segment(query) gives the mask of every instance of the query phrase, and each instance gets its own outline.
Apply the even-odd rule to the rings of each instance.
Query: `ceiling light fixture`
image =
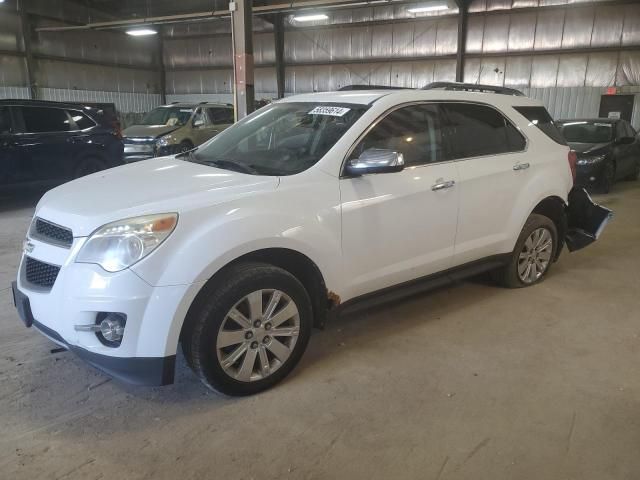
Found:
[[[158,33],[157,31],[150,28],[134,28],[136,29],[131,29],[126,31],[127,34],[133,36],[145,36],[154,35]]]
[[[300,22],[310,22],[314,21],[325,20],[329,18],[328,15],[324,14],[311,14],[309,15],[305,15],[295,16],[294,15],[293,20]]]
[[[409,13],[419,13],[439,11],[447,10],[450,8],[448,3],[442,3],[438,2],[440,3],[435,3],[422,5],[406,9]]]

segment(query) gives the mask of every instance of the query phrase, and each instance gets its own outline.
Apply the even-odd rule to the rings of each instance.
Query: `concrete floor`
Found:
[[[640,479],[640,299],[640,184],[620,183],[610,195],[598,199],[615,210],[617,215],[598,244],[574,255],[565,252],[544,283],[531,289],[503,290],[479,279],[371,311],[340,318],[313,335],[308,351],[291,377],[273,390],[251,398],[227,399],[210,394],[180,361],[177,384],[162,388],[141,388],[122,385],[88,367],[70,353],[50,354],[54,345],[36,332],[22,328],[11,302],[9,286],[17,268],[21,244],[37,195],[24,202],[0,197],[0,479],[205,479],[334,478],[507,479]]]

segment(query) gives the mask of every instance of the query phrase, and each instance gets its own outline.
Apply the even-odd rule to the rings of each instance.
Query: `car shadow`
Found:
[[[20,186],[0,187],[0,213],[2,212],[18,210],[35,207],[42,196],[55,185],[29,185],[27,186]]]

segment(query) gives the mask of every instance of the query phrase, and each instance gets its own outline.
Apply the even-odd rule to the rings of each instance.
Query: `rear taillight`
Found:
[[[576,177],[576,173],[577,155],[575,151],[571,150],[570,150],[568,154],[568,160],[572,176],[572,177],[575,184]]]

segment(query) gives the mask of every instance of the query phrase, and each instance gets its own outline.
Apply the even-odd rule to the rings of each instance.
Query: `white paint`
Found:
[[[567,156],[568,148],[555,143],[513,109],[511,105],[541,105],[529,98],[479,93],[410,90],[389,91],[337,92],[289,97],[282,102],[353,103],[372,105],[316,165],[301,173],[285,177],[255,176],[190,163],[170,157],[149,160],[97,173],[48,191],[37,206],[36,215],[72,229],[76,238],[70,251],[34,240],[33,258],[63,266],[50,293],[35,292],[19,278],[19,288],[29,296],[34,315],[41,322],[60,333],[67,342],[100,354],[127,357],[165,356],[175,354],[180,330],[189,306],[206,281],[228,263],[245,254],[264,248],[287,248],[304,254],[319,267],[328,288],[343,300],[488,256],[510,252],[528,215],[539,201],[551,195],[565,200],[572,185]],[[411,167],[397,173],[340,178],[345,155],[363,133],[391,108],[412,102],[459,101],[487,103],[504,112],[529,140],[526,152]],[[177,227],[160,247],[129,269],[109,274],[98,266],[75,263],[75,259],[87,236],[104,224],[135,216],[175,212],[179,215]],[[101,345],[91,333],[74,331],[73,325],[92,323],[97,311],[114,311],[128,314],[123,344],[115,350]],[[442,180],[456,181],[452,189],[433,191],[430,187]],[[516,163],[530,163],[529,169],[513,171]]]

